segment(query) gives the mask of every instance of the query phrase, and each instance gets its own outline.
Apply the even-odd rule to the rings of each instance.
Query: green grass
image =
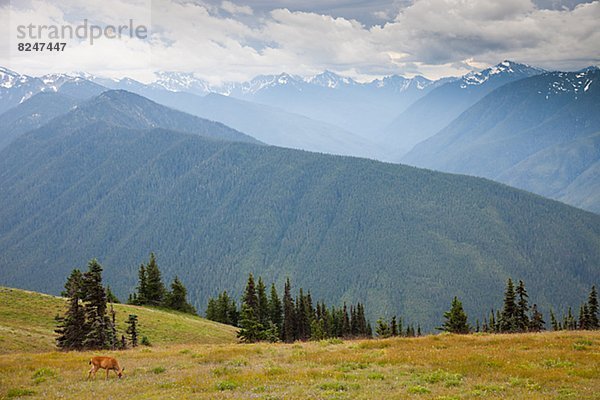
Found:
[[[58,297],[16,289],[0,287],[0,354],[7,353],[19,352],[25,349],[29,352],[47,352],[55,349],[55,337],[54,330],[56,326],[55,315],[64,315],[66,303],[64,299]],[[161,345],[172,343],[214,343],[231,343],[237,341],[235,328],[186,314],[154,308],[115,304],[115,309],[120,332],[125,332],[125,321],[130,313],[138,315],[140,335],[148,337],[152,344]]]

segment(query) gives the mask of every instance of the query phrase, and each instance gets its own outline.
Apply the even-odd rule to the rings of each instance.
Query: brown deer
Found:
[[[111,357],[102,356],[98,356],[91,358],[89,364],[92,365],[88,375],[88,380],[93,373],[95,379],[98,369],[106,369],[106,379],[108,379],[109,373],[110,370],[114,370],[118,377],[120,379],[125,368],[121,368],[118,362],[115,358]]]

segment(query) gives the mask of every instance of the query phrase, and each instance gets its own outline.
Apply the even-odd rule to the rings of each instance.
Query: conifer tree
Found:
[[[278,329],[280,333],[282,329],[282,322],[283,324],[282,315],[283,313],[282,304],[280,300],[274,283],[273,285],[272,283],[270,291],[270,297],[268,306],[269,310],[269,317],[272,322]]]
[[[578,328],[581,330],[588,330],[589,328],[589,317],[590,317],[588,309],[588,305],[586,303],[582,304],[581,304],[580,308],[579,317]]]
[[[264,328],[259,319],[259,305],[253,276],[250,272],[242,302],[239,323],[240,329],[237,336],[244,342],[255,342],[263,339]]]
[[[257,287],[257,308],[258,312],[257,316],[259,321],[264,327],[268,326],[270,321],[269,308],[268,300],[266,292],[266,288],[263,282],[262,277],[259,276]]]
[[[296,340],[307,340],[310,336],[310,322],[309,317],[307,314],[306,302],[305,297],[303,293],[303,288],[299,288],[299,294],[296,298],[295,312],[296,320]]]
[[[390,336],[391,334],[391,329],[386,320],[381,318],[377,320],[377,323],[375,331],[378,337],[382,338],[386,338]]]
[[[126,332],[129,336],[130,344],[131,342],[132,347],[137,347],[138,345],[138,338],[137,323],[138,319],[137,315],[131,314],[129,314],[127,322],[128,328],[127,326]]]
[[[391,320],[390,329],[391,336],[398,336],[398,328],[396,316],[393,316]]]
[[[282,340],[289,343],[294,341],[296,335],[295,330],[296,322],[295,309],[294,304],[291,293],[291,285],[288,277],[285,284],[284,289],[283,310],[284,314],[282,334]]]
[[[469,333],[470,328],[467,321],[468,319],[467,315],[464,311],[462,304],[457,297],[454,297],[451,306],[450,310],[444,313],[445,322],[440,329],[444,331],[453,333],[464,334]],[[410,333],[410,331],[406,333]]]
[[[499,321],[500,328],[500,332],[514,332],[518,331],[517,310],[517,306],[515,300],[516,298],[514,286],[512,279],[509,278],[508,280],[504,298],[504,305],[500,320]]]
[[[600,329],[599,312],[599,308],[598,297],[595,285],[593,285],[588,298],[587,306],[589,315],[589,329]]]
[[[85,303],[86,327],[86,336],[83,344],[85,348],[92,349],[104,349],[109,346],[110,332],[110,321],[106,314],[107,308],[106,293],[102,283],[102,268],[95,258],[88,263],[88,271],[83,274],[83,299]]]
[[[119,304],[120,302],[118,298],[114,295],[110,288],[110,286],[106,286],[106,294],[107,302],[112,303]]]
[[[166,292],[164,285],[162,281],[161,273],[157,264],[155,255],[151,252],[149,262],[146,267],[146,284],[145,303],[141,303],[155,306],[159,306],[163,304],[164,299]]]
[[[176,275],[171,285],[171,290],[166,297],[165,306],[172,309],[183,312],[192,314],[196,314],[195,308],[190,304],[188,302],[186,298],[187,296],[187,290],[180,280]]]
[[[529,331],[535,332],[539,332],[545,330],[545,321],[543,320],[543,316],[541,312],[540,313],[537,307],[537,304],[533,304],[532,308],[531,309],[531,316],[529,326]],[[553,314],[551,318],[554,318]]]
[[[138,273],[138,279],[137,294],[132,300],[135,302],[132,304],[142,305],[147,304],[147,298],[148,292],[147,283],[146,268],[144,264],[142,263],[139,268]]]
[[[529,326],[529,320],[528,313],[529,309],[528,304],[528,295],[524,284],[521,279],[516,289],[516,295],[518,300],[516,309],[515,318],[517,327],[517,331],[522,332],[526,332]]]
[[[64,318],[59,318],[59,325],[55,331],[59,335],[57,339],[57,346],[63,350],[79,350],[83,349],[83,344],[85,337],[85,313],[83,307],[80,303],[82,295],[83,277],[81,273],[78,269],[74,269],[68,278],[65,287],[65,291],[61,293],[68,298],[69,307]]]

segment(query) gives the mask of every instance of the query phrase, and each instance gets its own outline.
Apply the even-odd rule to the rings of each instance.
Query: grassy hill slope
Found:
[[[67,302],[62,298],[39,293],[10,288],[0,287],[0,354],[26,351],[31,352],[40,352],[51,351],[55,349],[55,336],[54,331],[56,324],[54,318],[57,314],[64,315]],[[152,344],[217,343],[230,343],[236,341],[235,328],[186,314],[147,307],[141,307],[119,304],[114,304],[120,333],[124,332],[126,319],[129,314],[138,314],[140,335],[147,336]]]

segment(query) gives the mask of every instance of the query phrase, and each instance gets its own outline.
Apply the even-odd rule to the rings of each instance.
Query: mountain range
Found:
[[[600,213],[600,176],[597,172],[600,165],[600,151],[598,139],[600,132],[600,69],[590,68],[583,71],[569,73],[561,72],[549,72],[505,85],[491,93],[466,111],[434,136],[420,143],[401,160],[405,163],[438,170],[486,177]]]
[[[58,294],[69,271],[96,256],[104,266],[107,282],[122,299],[136,288],[138,265],[154,250],[166,280],[176,275],[186,284],[192,301],[202,311],[208,298],[223,290],[240,294],[249,271],[281,286],[288,276],[296,285],[311,288],[313,299],[324,299],[330,304],[364,301],[372,319],[382,315],[402,314],[407,322],[420,322],[425,330],[434,329],[453,296],[458,295],[472,315],[483,316],[500,303],[504,284],[508,277],[526,280],[530,293],[544,310],[576,306],[587,293],[591,282],[600,281],[600,216],[488,180],[351,157],[345,157],[267,146],[244,134],[223,125],[165,107],[133,93],[120,90],[100,93],[33,130],[18,135],[0,153],[0,283]]]

